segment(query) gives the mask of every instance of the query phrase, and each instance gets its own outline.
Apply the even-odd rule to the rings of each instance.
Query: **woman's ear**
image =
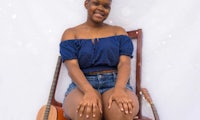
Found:
[[[85,0],[84,5],[86,9],[88,8],[89,0]]]

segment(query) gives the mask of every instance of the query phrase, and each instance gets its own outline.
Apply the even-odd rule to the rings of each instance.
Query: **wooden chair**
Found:
[[[142,60],[142,30],[140,29],[136,30],[130,31],[127,32],[130,38],[133,39],[134,44],[134,48],[136,45],[136,51],[134,57],[134,66],[132,66],[132,68],[135,67],[135,69],[132,74],[135,74],[135,78],[130,79],[133,80],[131,81],[135,80],[136,91],[136,95],[137,95],[139,100],[140,108],[139,112],[137,116],[134,120],[159,120],[159,118],[155,107],[150,97],[146,88],[141,88],[141,78]],[[54,79],[52,84],[48,102],[47,104],[47,108],[52,108],[49,106],[53,106],[56,108],[57,112],[57,120],[66,120],[68,119],[64,118],[62,107],[62,104],[55,99],[56,90],[60,72],[62,61],[61,63],[61,58],[59,55],[58,60],[55,73],[54,75]],[[150,106],[149,109],[150,107],[149,111],[150,111],[152,115],[150,117],[148,116],[145,117],[143,113],[143,108],[146,106]],[[48,110],[44,113],[48,113],[50,111]],[[46,120],[48,120],[47,118]]]

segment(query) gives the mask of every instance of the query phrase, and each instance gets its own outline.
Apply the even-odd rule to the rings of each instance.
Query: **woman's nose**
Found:
[[[99,8],[97,9],[103,11],[104,9],[105,8],[101,5],[100,5],[96,8]]]

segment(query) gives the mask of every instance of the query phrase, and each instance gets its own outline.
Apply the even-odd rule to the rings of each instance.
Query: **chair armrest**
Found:
[[[140,92],[140,94],[142,97],[141,96],[142,100],[142,107],[141,105],[142,109],[142,115],[143,113],[146,117],[148,114],[148,118],[150,115],[150,119],[151,118],[154,120],[160,120],[158,115],[157,110],[154,104],[148,91],[146,88],[142,88]]]

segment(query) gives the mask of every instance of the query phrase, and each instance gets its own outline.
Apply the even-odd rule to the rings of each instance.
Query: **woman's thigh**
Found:
[[[113,90],[114,89],[111,89],[107,91],[102,95],[103,104],[104,119],[107,120],[133,120],[133,119],[137,114],[139,110],[139,104],[137,96],[131,91],[127,89],[127,92],[126,93],[130,96],[134,103],[134,105],[133,112],[130,114],[126,114],[120,110],[118,106],[114,100],[110,109],[108,109],[108,104],[109,96],[112,94]]]
[[[76,115],[77,115],[76,110],[77,107],[81,100],[83,96],[83,92],[82,94],[81,91],[76,88],[74,89],[65,97],[63,105],[63,109],[65,114],[65,116],[69,117],[69,118],[74,120]]]
[[[87,115],[83,114],[81,118],[80,116],[77,112],[77,108],[79,104],[83,98],[83,93],[78,89],[76,88],[72,90],[66,97],[63,104],[63,109],[66,117],[67,117],[73,120],[85,120],[86,117],[85,116]],[[97,114],[95,118],[89,117],[91,118],[86,120],[99,120],[100,116],[101,117],[99,113],[99,115]],[[90,116],[92,116],[91,114]]]

